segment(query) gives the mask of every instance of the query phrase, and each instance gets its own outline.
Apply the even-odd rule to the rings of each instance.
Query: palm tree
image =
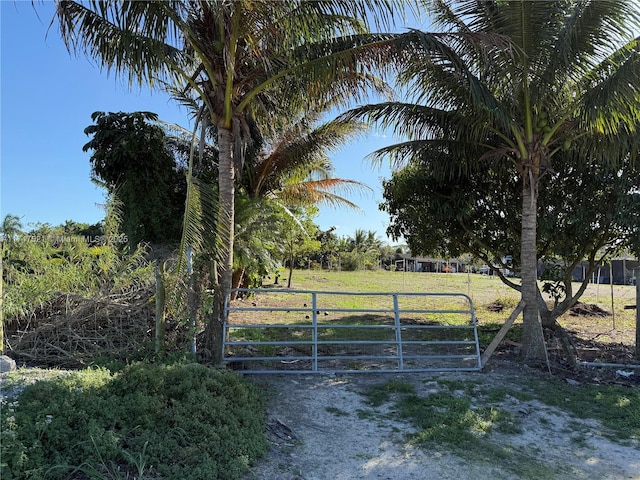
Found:
[[[0,230],[1,237],[0,242],[1,247],[0,250],[0,355],[4,353],[4,318],[3,314],[4,310],[3,295],[3,287],[4,277],[3,260],[5,252],[5,241],[10,249],[15,241],[17,235],[21,233],[22,229],[22,225],[18,216],[10,214],[7,214],[3,220]]]
[[[4,218],[1,226],[0,227],[0,235],[2,235],[2,243],[7,242],[8,245],[11,245],[19,234],[22,233],[22,229],[23,227],[19,217],[11,214],[7,214]]]
[[[383,242],[376,237],[376,232],[370,230],[366,231],[362,229],[356,229],[353,238],[349,238],[351,251],[356,254],[357,268],[365,268],[368,259],[377,261],[379,259]]]
[[[333,165],[329,153],[347,142],[365,129],[365,124],[353,121],[330,121],[317,126],[319,112],[312,112],[302,116],[285,119],[280,130],[259,140],[260,147],[246,162],[240,187],[249,197],[275,200],[282,205],[315,205],[344,206],[357,209],[356,205],[339,194],[369,187],[355,180],[335,178]]]
[[[303,228],[296,212],[322,204],[335,207],[360,208],[340,194],[370,188],[355,180],[336,178],[329,153],[365,130],[365,124],[353,121],[329,121],[318,125],[320,112],[310,112],[301,117],[286,117],[281,122],[281,131],[263,137],[255,123],[251,123],[252,144],[246,155],[243,171],[236,189],[233,288],[240,286],[246,278],[246,274],[263,275],[274,269],[282,255],[283,224],[295,223],[298,230]],[[168,138],[177,152],[188,152],[192,134],[178,125],[164,124],[171,134]],[[217,146],[205,140],[204,144],[198,147],[200,152],[208,152],[199,163],[210,163],[212,158],[218,159]],[[193,105],[186,98],[180,97],[184,105]]]
[[[257,211],[255,201],[261,202],[261,211],[270,211],[277,214],[271,216],[273,223],[267,226],[263,218],[255,216],[269,231],[262,234],[268,240],[277,231],[281,239],[288,238],[291,244],[291,230],[295,230],[298,237],[310,238],[297,212],[308,214],[308,207],[314,208],[320,204],[358,209],[357,205],[339,194],[369,187],[355,180],[336,178],[329,153],[349,140],[355,135],[363,131],[365,126],[359,122],[350,121],[346,122],[330,121],[317,126],[320,114],[316,112],[308,112],[304,117],[284,118],[281,130],[274,135],[258,139],[253,144],[261,146],[247,158],[239,190],[254,202],[244,202]],[[290,258],[290,267],[289,284],[290,286],[293,264]],[[281,224],[288,233],[282,233],[276,224]],[[290,216],[288,220],[282,216]]]
[[[522,188],[521,221],[521,296],[526,305],[524,312],[524,357],[533,360],[544,359],[545,350],[538,308],[536,238],[538,187],[548,172],[553,171],[554,156],[560,152],[571,155],[576,163],[588,158],[602,163],[637,155],[640,119],[640,41],[635,36],[640,29],[638,6],[632,0],[564,1],[528,0],[461,0],[454,3],[437,0],[430,4],[438,33],[409,32],[404,37],[406,69],[397,81],[417,94],[408,102],[392,102],[362,107],[351,112],[345,118],[362,118],[381,122],[409,140],[378,151],[374,158],[390,157],[397,162],[425,162],[432,166],[443,183],[454,168],[483,175],[483,158],[501,158],[514,166]]]
[[[183,84],[198,95],[201,107],[199,118],[203,123],[216,125],[219,151],[217,237],[220,247],[220,285],[223,292],[230,288],[233,264],[235,173],[241,170],[250,137],[247,118],[262,119],[267,126],[270,113],[278,109],[291,112],[313,103],[322,104],[332,101],[344,101],[384,86],[368,73],[375,67],[387,63],[395,54],[393,35],[369,34],[366,25],[369,18],[384,22],[392,11],[392,0],[329,0],[317,2],[298,0],[279,1],[255,0],[178,0],[167,2],[129,2],[88,0],[86,4],[62,0],[57,3],[57,13],[62,37],[69,48],[96,58],[109,69],[128,74],[130,81],[153,84],[160,80],[175,85]]]

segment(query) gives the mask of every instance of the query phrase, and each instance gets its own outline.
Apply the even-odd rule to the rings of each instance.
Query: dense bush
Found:
[[[256,389],[232,372],[191,364],[155,366],[147,364],[137,364],[126,368],[122,373],[113,374],[103,369],[86,370],[51,380],[41,381],[27,387],[15,402],[3,404],[0,418],[2,435],[2,468],[0,476],[3,480],[88,479],[103,479],[148,478],[170,480],[238,479],[253,460],[265,452],[263,401]]]
[[[75,234],[66,234],[62,226],[56,227],[43,226],[27,234],[20,235],[2,248],[3,266],[3,279],[5,283],[5,292],[3,305],[5,318],[9,323],[31,317],[38,308],[61,292],[75,294],[87,298],[99,293],[108,294],[131,290],[153,283],[153,265],[146,260],[146,247],[142,245],[132,250],[123,247],[121,236],[115,234],[118,219],[108,219],[106,223],[111,224],[105,235],[91,238]]]
[[[341,271],[376,270],[379,266],[378,253],[377,251],[363,252],[359,252],[354,250],[354,251],[340,253]]]

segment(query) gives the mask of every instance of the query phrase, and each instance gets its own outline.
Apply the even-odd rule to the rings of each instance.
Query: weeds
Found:
[[[334,415],[339,416],[349,416],[348,412],[347,412],[336,407],[328,406],[330,407],[326,407],[326,411]]]
[[[144,246],[140,246],[135,250],[130,252],[117,243],[110,243],[91,245],[81,236],[68,235],[60,236],[42,226],[43,231],[19,237],[8,250],[2,252],[7,286],[4,302],[4,311],[7,321],[13,321],[29,315],[59,292],[74,292],[88,297],[99,293],[119,292],[136,286],[149,284],[153,280],[152,267],[145,259],[146,251]],[[110,234],[103,237],[108,239],[115,235]]]
[[[640,389],[620,386],[592,385],[573,386],[558,382],[552,382],[551,387],[541,388],[539,381],[534,383],[534,391],[538,392],[536,396],[538,400],[550,406],[557,407],[569,412],[577,418],[588,418],[597,420],[608,430],[604,432],[606,437],[614,441],[634,439],[640,440]]]
[[[521,419],[502,407],[505,401],[537,401],[556,407],[577,417],[598,419],[607,429],[604,435],[623,444],[625,439],[640,438],[640,391],[631,388],[591,385],[578,388],[543,379],[530,379],[523,381],[521,385],[490,387],[477,382],[466,382],[456,379],[437,379],[438,388],[429,388],[428,394],[418,394],[411,384],[394,381],[372,387],[364,393],[370,406],[375,407],[391,402],[391,410],[398,417],[410,422],[414,432],[408,436],[409,442],[431,448],[440,444],[468,461],[498,464],[516,478],[543,479],[561,478],[570,471],[568,465],[548,464],[538,458],[545,453],[539,449],[526,448],[505,440],[504,436],[523,434]],[[569,422],[567,426],[572,442],[576,447],[585,448],[590,444],[583,423]],[[359,418],[378,419],[381,413],[373,410],[358,411]],[[540,423],[551,429],[549,420],[540,416]]]
[[[415,392],[415,388],[411,384],[399,381],[393,380],[385,384],[373,387],[365,393],[369,405],[374,406],[380,406],[390,400],[392,394],[412,394]]]

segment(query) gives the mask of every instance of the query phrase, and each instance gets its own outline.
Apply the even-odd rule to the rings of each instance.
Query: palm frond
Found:
[[[283,187],[280,191],[276,192],[276,196],[281,203],[295,205],[324,205],[332,207],[345,207],[360,211],[360,207],[356,204],[334,192],[351,193],[358,190],[372,190],[367,185],[357,181],[332,178],[333,179],[315,180],[309,180],[302,182],[297,182]]]
[[[187,246],[191,246],[198,255],[205,255],[216,259],[218,250],[214,233],[216,231],[217,219],[216,215],[218,202],[217,190],[215,185],[191,176],[188,186],[180,251],[183,255]],[[184,267],[184,257],[181,255],[181,260],[178,264],[178,270],[182,271]]]
[[[593,71],[598,68],[598,63],[602,62],[633,36],[640,26],[638,9],[633,7],[633,3],[622,1],[606,1],[599,2],[556,2],[549,6],[557,11],[544,44],[539,47],[542,68],[536,73],[537,81],[532,84],[532,96],[537,104],[554,100],[553,96],[548,93],[556,91],[557,85],[568,82],[579,83]]]
[[[640,36],[621,48],[605,59],[588,74],[581,86],[584,93],[580,100],[582,108],[578,114],[580,119],[587,125],[594,125],[602,133],[635,132],[640,128],[640,75]]]
[[[416,139],[443,135],[441,134],[455,130],[466,117],[459,112],[411,103],[395,102],[385,102],[377,104],[370,104],[348,110],[339,117],[342,120],[361,120],[379,125],[383,129],[392,129],[394,135],[411,139]]]
[[[127,75],[130,83],[153,83],[156,78],[165,78],[168,74],[170,65],[182,65],[186,62],[183,53],[178,43],[179,36],[167,14],[169,4],[176,5],[180,2],[169,2],[165,5],[161,2],[102,2],[95,0],[89,1],[86,6],[79,2],[65,1],[58,2],[56,12],[62,39],[70,52],[86,54],[90,58],[96,59],[109,71]]]
[[[179,258],[176,269],[180,276],[184,276],[186,265],[186,257],[187,247],[191,247],[198,254],[207,256],[213,260],[217,261],[224,246],[219,244],[219,233],[226,225],[218,225],[218,213],[219,209],[218,192],[216,186],[195,176],[194,171],[196,152],[197,133],[200,128],[201,133],[205,127],[197,120],[191,135],[189,159],[187,173],[187,193],[185,203]]]
[[[496,123],[508,124],[512,117],[511,113],[499,99],[497,95],[501,89],[490,88],[495,84],[504,83],[509,76],[504,74],[500,76],[492,75],[483,66],[491,59],[498,57],[509,59],[518,58],[506,36],[489,33],[435,34],[413,30],[398,40],[404,49],[408,49],[411,53],[406,53],[398,80],[402,85],[409,85],[413,93],[412,98],[414,102],[446,110],[459,109],[464,106],[467,115],[480,115],[493,118]]]

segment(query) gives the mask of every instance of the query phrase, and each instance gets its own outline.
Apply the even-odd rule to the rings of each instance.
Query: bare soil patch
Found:
[[[546,478],[555,479],[640,479],[640,443],[635,440],[622,444],[611,442],[599,422],[589,419],[577,418],[559,409],[550,407],[536,400],[524,401],[507,395],[498,407],[518,417],[522,429],[519,433],[492,433],[486,438],[487,450],[499,448],[505,455],[491,462],[472,456],[456,454],[445,445],[413,445],[408,438],[415,430],[411,423],[400,418],[393,410],[393,402],[372,408],[363,394],[374,386],[386,383],[392,380],[410,383],[421,397],[436,394],[444,387],[438,381],[480,382],[483,386],[499,388],[510,386],[516,389],[526,384],[531,377],[545,374],[507,361],[496,360],[481,373],[377,374],[370,373],[343,375],[262,375],[249,378],[270,393],[268,412],[269,438],[273,449],[245,476],[245,480],[366,480],[463,479],[467,478],[490,479]]]

